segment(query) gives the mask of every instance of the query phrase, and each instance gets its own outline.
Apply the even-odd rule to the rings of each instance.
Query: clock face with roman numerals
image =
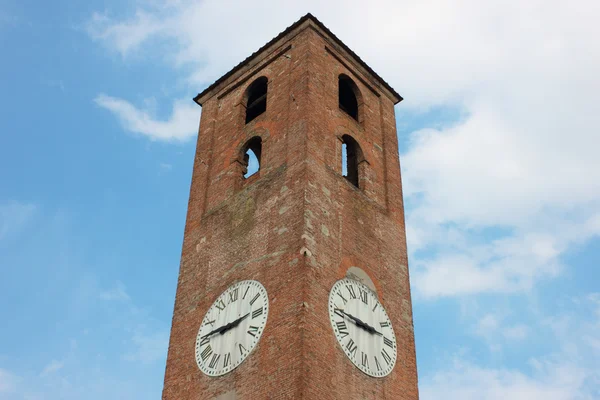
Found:
[[[233,284],[220,295],[208,310],[202,322],[196,340],[195,355],[198,366],[203,373],[210,376],[218,376],[223,375],[231,371],[241,364],[252,351],[260,339],[267,320],[269,303],[266,290],[260,282],[252,280],[245,280]]]
[[[344,352],[354,365],[367,374],[374,377],[382,377],[388,375],[392,370],[395,364],[397,355],[397,348],[395,334],[390,320],[383,306],[378,300],[377,295],[366,286],[358,281],[346,278],[336,282],[331,290],[329,298],[329,314],[331,323],[335,336]]]

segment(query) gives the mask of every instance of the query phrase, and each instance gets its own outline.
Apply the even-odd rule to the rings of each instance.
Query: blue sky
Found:
[[[190,98],[305,13],[311,11],[407,99],[396,108],[406,206],[420,388],[423,399],[600,399],[600,240],[600,169],[597,102],[600,50],[597,42],[600,11],[594,1],[556,2],[378,1],[367,10],[358,2],[268,2],[156,0],[55,2],[0,0],[1,89],[0,162],[0,321],[0,399],[160,399],[200,107]]]

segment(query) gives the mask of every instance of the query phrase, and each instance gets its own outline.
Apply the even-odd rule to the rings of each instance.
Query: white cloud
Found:
[[[487,313],[478,319],[473,328],[473,332],[476,336],[481,338],[489,347],[492,352],[500,352],[506,345],[511,345],[518,341],[523,341],[528,337],[530,329],[528,326],[522,323],[511,323],[507,321],[509,319],[507,313]]]
[[[90,20],[86,25],[86,29],[88,33],[92,38],[106,42],[123,56],[127,55],[133,50],[137,48],[152,36],[162,31],[165,27],[157,17],[141,10],[138,10],[130,21],[122,22],[116,22],[110,19],[107,15],[94,12]]]
[[[112,289],[107,290],[99,292],[99,297],[104,300],[115,301],[121,301],[130,302],[131,300],[129,296],[126,291],[125,285],[121,281],[117,281]]]
[[[46,377],[55,373],[64,367],[64,362],[62,361],[52,360],[49,364],[45,366],[40,374],[40,377]]]
[[[125,354],[124,359],[128,361],[138,361],[146,364],[165,359],[168,346],[169,338],[168,332],[163,331],[161,332],[155,332],[150,334],[136,333],[132,338],[132,343],[135,348],[134,351]]]
[[[586,381],[590,376],[590,372],[576,365],[569,363],[553,363],[549,362],[537,363],[539,371],[532,377],[517,370],[485,368],[457,358],[449,369],[439,371],[421,385],[420,392],[422,400],[435,400],[439,399],[452,400],[502,400],[506,399],[517,400],[580,400],[592,398],[585,385]]]
[[[528,358],[526,368],[504,368],[493,365],[484,367],[479,351],[476,362],[465,350],[447,362],[442,363],[443,367],[435,371],[420,371],[420,392],[422,400],[453,399],[470,400],[589,400],[597,398],[600,393],[598,386],[600,379],[600,352],[589,341],[581,340],[582,336],[600,341],[600,316],[592,312],[599,306],[594,301],[594,293],[569,300],[566,310],[557,310],[553,316],[548,318],[541,316],[528,320],[530,324],[536,324],[536,337],[532,337],[537,347],[543,342],[553,349],[549,354]],[[511,325],[505,323],[506,316],[501,314],[486,314],[481,317],[475,327],[477,333],[489,343],[493,352],[499,350],[497,340],[501,337],[510,340],[527,340],[530,328],[520,323]],[[512,313],[517,317],[524,317],[520,313]]]
[[[121,281],[117,281],[112,289],[99,292],[99,297],[104,300],[120,302],[119,310],[126,313],[120,316],[125,319],[122,333],[126,333],[127,337],[128,347],[132,350],[123,355],[124,360],[129,361],[140,362],[144,364],[151,364],[166,357],[169,337],[168,332],[160,323],[149,316],[147,311],[137,306],[126,291],[126,287]]]
[[[50,80],[45,80],[44,83],[50,87],[54,88],[58,88],[60,91],[64,93],[66,90],[65,85],[63,80],[59,79],[48,79]]]
[[[447,234],[444,227],[430,225],[432,232],[439,230],[428,239],[428,245],[442,249],[431,256],[412,257],[413,274],[411,280],[417,295],[423,298],[435,298],[447,296],[460,296],[484,293],[512,293],[528,291],[540,280],[556,276],[563,268],[559,258],[572,242],[556,234],[519,232],[482,243],[472,243],[479,239],[477,231],[473,233],[468,228],[454,227],[458,232]],[[462,237],[454,243],[443,240],[453,235]]]
[[[476,330],[479,335],[486,336],[492,332],[497,330],[499,325],[498,317],[492,314],[487,314],[478,321]]]
[[[159,165],[160,169],[164,171],[171,171],[173,167],[172,164],[161,162]]]
[[[147,111],[141,110],[137,108],[127,101],[101,94],[95,98],[96,104],[110,111],[116,115],[125,129],[132,132],[141,134],[146,136],[153,140],[178,141],[184,141],[192,137],[196,134],[200,111],[198,106],[189,100],[179,100],[174,103],[172,112],[170,116],[167,120],[163,121],[156,118]]]
[[[290,2],[283,6],[276,2],[210,1],[140,1],[136,12],[128,18],[115,19],[95,13],[87,24],[92,37],[126,57],[135,52],[155,49],[167,63],[185,75],[193,93],[220,76],[309,9],[407,98],[399,107],[414,113],[433,107],[448,107],[460,110],[463,118],[455,124],[438,127],[438,121],[431,121],[431,127],[412,133],[407,151],[402,156],[403,174],[411,251],[438,246],[444,240],[448,250],[423,263],[414,280],[417,292],[428,297],[461,295],[489,290],[501,292],[527,290],[541,278],[558,274],[558,260],[571,244],[589,239],[600,232],[600,160],[595,149],[600,148],[600,136],[594,134],[600,124],[600,114],[594,109],[600,85],[595,73],[600,67],[600,50],[595,41],[600,32],[597,2],[488,1],[462,0],[451,4],[440,0],[410,1],[380,1],[371,3],[367,13],[359,2]],[[101,96],[96,100],[117,115],[127,129],[158,139],[193,136],[197,123],[197,111],[190,102],[175,101],[173,116],[186,115],[162,123],[124,100]],[[477,229],[500,227],[509,231],[492,247],[479,247],[477,251],[492,250],[502,262],[482,260],[480,256],[465,255],[465,249],[479,244]],[[436,282],[447,276],[450,267],[458,273],[449,288],[439,288]],[[515,263],[525,267],[522,272],[510,266]],[[155,46],[162,41],[169,41],[169,46]],[[447,241],[458,240],[454,249]]]
[[[90,323],[89,315],[95,323],[86,332],[78,325],[67,325],[82,316],[73,311],[60,314],[64,317],[55,321],[55,325],[75,327],[68,330],[76,337],[48,338],[46,352],[60,352],[59,356],[51,360],[24,365],[17,355],[0,357],[9,370],[0,368],[0,400],[23,400],[138,399],[148,399],[160,391],[168,343],[168,327],[135,304],[128,294],[123,283],[117,281],[112,288],[102,291],[94,284],[84,284],[84,299],[77,288],[72,300],[86,316],[80,322]],[[13,371],[23,371],[18,377]]]
[[[15,391],[19,380],[18,377],[13,374],[5,369],[0,368],[0,394],[5,393],[11,393]]]
[[[405,95],[408,103],[426,105],[460,102],[483,104],[494,98],[511,102],[547,98],[548,82],[554,82],[553,88],[571,90],[586,86],[584,76],[593,77],[594,65],[578,65],[582,60],[592,64],[598,61],[598,51],[592,46],[597,28],[594,23],[598,12],[593,1],[578,1],[579,7],[557,2],[478,2],[474,0],[464,0],[450,4],[440,0],[429,0],[416,3],[408,1],[373,1],[366,14],[358,1],[332,2],[309,1],[280,4],[274,1],[253,2],[208,0],[203,2],[189,1],[141,1],[135,13],[127,18],[114,19],[105,14],[93,14],[87,24],[90,36],[126,56],[134,51],[154,46],[153,38],[171,39],[173,45],[160,49],[166,60],[174,60],[174,65],[191,64],[197,68],[190,76],[192,82],[208,83],[220,76],[309,10]],[[563,84],[568,71],[581,66],[587,74],[576,79],[577,88]],[[517,97],[516,93],[529,93],[528,98]],[[583,14],[577,10],[587,7],[590,12]]]
[[[3,25],[10,26],[16,26],[20,19],[16,16],[8,13],[6,11],[0,10],[0,27],[5,26]]]
[[[577,358],[580,363],[586,362],[581,360],[592,360],[596,370],[600,372],[600,347],[596,344],[600,343],[600,303],[598,299],[600,298],[600,293],[593,293],[588,295],[572,298],[564,307],[570,310],[569,312],[561,311],[543,321],[543,326],[549,328],[554,336],[560,338],[561,344],[560,348],[562,352],[570,357]],[[597,381],[600,382],[600,376]]]
[[[600,68],[600,49],[595,40],[600,34],[598,2],[487,1],[461,0],[452,4],[440,0],[410,1],[377,1],[365,12],[361,2],[296,2],[280,6],[275,2],[208,1],[142,2],[134,16],[117,20],[97,14],[88,22],[92,37],[125,57],[146,52],[165,40],[171,45],[160,46],[161,58],[184,75],[193,94],[250,54],[309,9],[406,98],[399,107],[410,115],[436,107],[460,110],[461,120],[444,125],[433,119],[428,126],[410,134],[408,145],[401,157],[413,288],[416,298],[433,299],[489,293],[513,294],[530,292],[538,282],[558,276],[564,270],[563,257],[571,248],[600,234],[600,137],[596,133],[600,124],[596,98],[600,88],[597,72]],[[172,138],[170,122],[161,122],[123,100],[99,96],[128,129],[157,139]],[[498,336],[510,341],[525,340],[531,333],[524,324],[498,324]],[[188,138],[197,127],[197,109],[189,102],[175,101],[174,111],[190,106],[190,121],[178,125]]]
[[[502,333],[505,338],[512,340],[522,340],[527,337],[529,333],[529,329],[526,325],[522,324],[511,326],[505,328]]]
[[[30,222],[34,215],[37,208],[34,204],[12,201],[0,205],[0,241],[12,234],[16,234]]]

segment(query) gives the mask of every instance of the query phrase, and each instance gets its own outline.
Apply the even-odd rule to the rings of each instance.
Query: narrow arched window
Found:
[[[339,99],[339,108],[356,120],[359,121],[359,104],[357,96],[359,93],[358,88],[354,82],[347,75],[341,74],[338,79]]]
[[[355,186],[359,188],[359,165],[363,158],[362,152],[357,142],[349,135],[342,135],[342,175]]]
[[[242,164],[243,168],[242,170],[244,178],[248,178],[256,173],[260,170],[261,157],[262,145],[262,139],[257,136],[252,138],[246,143],[242,149]]]
[[[248,123],[266,111],[267,101],[267,89],[268,79],[265,77],[261,77],[257,79],[248,87],[246,95],[246,124]]]

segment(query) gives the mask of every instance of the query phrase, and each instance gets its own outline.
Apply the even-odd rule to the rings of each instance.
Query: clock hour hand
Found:
[[[204,339],[211,336],[216,333],[220,333],[224,329],[230,324],[227,324],[213,330],[201,337],[201,339]]]
[[[247,313],[247,314],[233,321],[213,330],[200,338],[203,339],[211,336],[214,334],[218,333],[223,334],[227,331],[236,326],[245,318],[251,313]]]
[[[232,322],[231,322],[224,326],[222,330],[218,333],[222,334],[226,333],[226,332],[240,324],[241,321],[250,315],[250,313],[248,313],[241,317],[240,317]]]
[[[382,336],[382,334],[375,329],[375,328],[364,322],[358,318],[348,313],[341,309],[336,309],[339,311],[349,318],[358,326],[366,330],[367,332],[376,334],[380,336]]]

